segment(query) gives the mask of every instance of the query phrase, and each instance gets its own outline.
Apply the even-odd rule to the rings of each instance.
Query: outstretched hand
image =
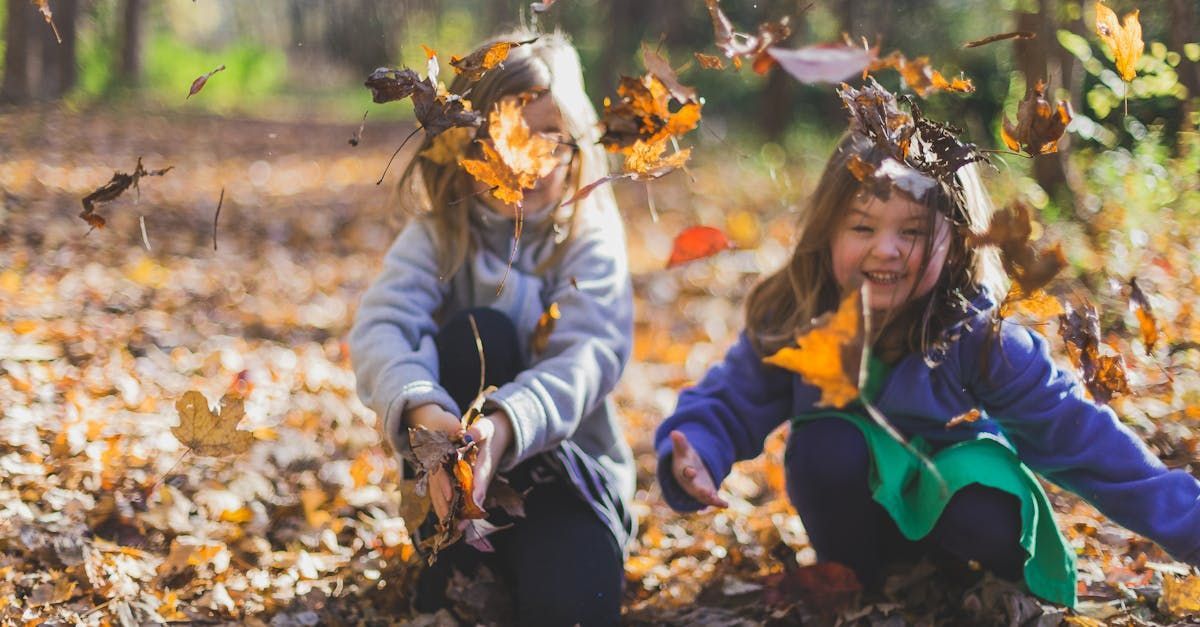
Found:
[[[710,473],[698,454],[688,441],[686,435],[680,431],[671,431],[670,436],[673,450],[672,461],[672,472],[676,481],[688,495],[705,505],[721,508],[728,507],[728,503],[717,495],[717,488]]]

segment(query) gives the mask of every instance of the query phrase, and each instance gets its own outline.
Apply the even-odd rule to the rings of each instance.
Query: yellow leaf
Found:
[[[667,139],[663,138],[655,142],[649,143],[639,140],[629,149],[624,162],[624,168],[628,172],[643,176],[656,177],[668,170],[680,167],[686,164],[690,156],[690,148],[680,150],[664,158],[662,155],[666,148]]]
[[[185,393],[175,404],[180,417],[180,424],[172,428],[172,432],[179,441],[198,455],[218,457],[233,455],[246,451],[254,440],[253,435],[249,432],[237,430],[236,427],[244,415],[244,408],[241,400],[227,396],[222,399],[220,412],[214,415],[210,410],[207,400],[202,393],[194,390]]]
[[[1125,15],[1121,23],[1118,22],[1115,12],[1098,0],[1095,5],[1096,13],[1096,28],[1099,36],[1114,54],[1118,72],[1125,82],[1131,81],[1136,75],[1135,67],[1144,50],[1141,25],[1138,16],[1140,10],[1135,10]]]
[[[509,204],[518,204],[523,198],[523,190],[534,188],[538,180],[553,171],[560,163],[555,154],[557,143],[543,136],[532,133],[524,118],[523,107],[516,98],[505,98],[499,102],[490,114],[487,130],[491,140],[479,142],[485,156],[483,160],[464,159],[459,162],[465,170],[479,181],[493,188],[492,195]]]
[[[434,137],[429,147],[419,153],[419,156],[439,165],[448,165],[456,163],[464,154],[475,134],[475,129],[470,127],[454,127]]]
[[[1200,576],[1192,575],[1180,579],[1167,574],[1163,579],[1163,592],[1160,602],[1160,607],[1164,609],[1176,617],[1182,618],[1188,615],[1200,614]]]
[[[841,302],[837,311],[823,314],[808,331],[798,337],[794,347],[785,347],[769,357],[764,358],[764,362],[798,373],[806,382],[820,389],[821,397],[816,405],[824,407],[843,407],[858,398],[864,347],[865,325],[862,290],[855,290]]]

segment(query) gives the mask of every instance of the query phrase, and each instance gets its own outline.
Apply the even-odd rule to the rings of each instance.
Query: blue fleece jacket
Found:
[[[1055,366],[1044,337],[1020,325],[1003,322],[997,335],[989,340],[988,310],[964,322],[961,335],[947,349],[944,362],[932,369],[920,353],[908,354],[893,366],[874,404],[905,437],[921,437],[939,446],[974,438],[987,431],[1006,438],[1024,464],[1056,484],[1081,496],[1113,521],[1160,544],[1176,559],[1200,566],[1200,482],[1184,470],[1169,470],[1110,409],[1089,399],[1075,377]],[[675,412],[657,428],[658,477],[666,501],[677,511],[696,511],[702,505],[684,492],[672,475],[670,431],[683,431],[718,484],[728,475],[734,462],[759,456],[767,435],[790,418],[814,410],[821,393],[794,373],[763,363],[743,333],[721,364],[712,367],[699,384],[682,392]],[[945,422],[975,407],[982,412],[981,420],[946,429]]]

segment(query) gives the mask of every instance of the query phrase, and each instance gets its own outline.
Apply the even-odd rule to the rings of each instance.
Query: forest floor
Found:
[[[376,417],[357,400],[345,339],[356,305],[400,224],[389,203],[398,165],[381,187],[374,183],[407,130],[402,124],[368,125],[357,148],[347,142],[359,125],[289,123],[120,111],[72,111],[50,108],[0,112],[0,604],[0,624],[185,622],[290,625],[339,624],[453,624],[448,615],[413,616],[407,592],[418,563],[402,522],[394,460],[376,432]],[[637,310],[634,358],[615,394],[638,462],[638,535],[626,568],[625,622],[636,625],[850,624],[1166,625],[1186,620],[1186,606],[1163,600],[1164,588],[1195,582],[1190,570],[1147,541],[1114,525],[1076,497],[1049,487],[1060,524],[1079,556],[1079,606],[1074,612],[1040,602],[1016,587],[969,570],[947,575],[921,563],[894,574],[880,593],[864,594],[816,562],[801,524],[784,497],[780,463],[785,433],[775,433],[761,458],[739,464],[725,485],[729,509],[681,517],[668,510],[654,482],[653,430],[673,406],[678,390],[719,359],[739,331],[740,301],[757,275],[783,264],[797,206],[820,161],[794,163],[774,171],[709,137],[689,175],[679,172],[653,184],[654,221],[642,184],[617,183],[628,228]],[[170,433],[178,397],[196,388],[214,402],[232,385],[246,395],[244,429],[252,429],[257,442],[240,458],[192,456]],[[1191,464],[1196,456],[1195,415],[1160,392],[1117,407],[1171,466]],[[665,271],[674,233],[697,222],[723,227],[739,247],[710,259]],[[79,216],[80,200],[118,171],[131,172],[139,156],[149,169],[175,168],[97,209],[109,225],[93,232]],[[461,617],[493,622],[487,583],[463,581],[455,593]],[[1158,391],[1167,369],[1130,365],[1136,389]],[[1175,384],[1198,390],[1194,377],[1176,369]]]

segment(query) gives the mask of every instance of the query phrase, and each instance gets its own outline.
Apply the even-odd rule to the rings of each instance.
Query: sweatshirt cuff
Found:
[[[703,509],[705,505],[688,494],[675,478],[672,468],[673,456],[673,444],[667,431],[663,439],[657,444],[656,451],[658,459],[657,475],[664,500],[674,510],[680,512],[693,512]],[[729,472],[720,470],[713,461],[710,453],[711,439],[706,432],[679,428],[687,437],[689,442],[702,460],[714,483],[718,487]]]
[[[501,459],[498,470],[502,472],[508,472],[525,459],[539,451],[531,450],[535,445],[537,434],[544,433],[546,420],[540,402],[533,392],[523,387],[509,384],[502,387],[487,398],[487,403],[492,404],[504,411],[512,426],[512,441],[508,449]],[[489,413],[486,405],[483,413]]]
[[[402,386],[388,406],[383,421],[386,435],[396,453],[403,459],[413,462],[415,458],[412,452],[407,430],[403,423],[403,414],[407,409],[431,403],[436,404],[452,414],[460,415],[461,413],[452,397],[436,381],[420,380],[409,382]]]

